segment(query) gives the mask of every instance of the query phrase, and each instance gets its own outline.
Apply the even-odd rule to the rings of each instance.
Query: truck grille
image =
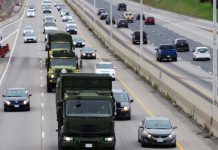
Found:
[[[100,130],[97,125],[81,125],[80,127],[80,131],[83,132],[96,132],[100,131]]]

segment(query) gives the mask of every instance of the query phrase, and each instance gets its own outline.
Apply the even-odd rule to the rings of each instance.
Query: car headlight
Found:
[[[149,135],[145,130],[143,130],[142,135],[149,138],[151,137],[150,133]]]
[[[82,45],[85,45],[85,42],[82,42]]]
[[[70,29],[67,29],[68,32]]]
[[[130,110],[129,109],[129,106],[124,106],[123,110],[126,111]]]
[[[85,56],[87,54],[84,53],[81,55]]]
[[[172,138],[175,136],[175,132],[173,132],[167,137]]]
[[[64,141],[70,142],[68,141],[73,141],[73,137],[64,136],[63,140],[64,138]]]
[[[6,100],[4,100],[4,103],[8,105],[12,104],[11,103],[10,101]]]
[[[92,56],[95,56],[97,54],[93,53]]]
[[[29,100],[24,100],[26,101],[23,101],[24,106],[25,105],[29,103]]]
[[[74,42],[72,43],[75,45],[78,43]]]
[[[110,142],[111,142],[115,139],[112,137],[107,137],[106,136],[105,141]]]
[[[77,31],[77,29],[73,29],[76,31]]]

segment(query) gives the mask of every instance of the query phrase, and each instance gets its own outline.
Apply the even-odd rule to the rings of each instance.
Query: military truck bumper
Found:
[[[104,140],[107,139],[102,137],[96,138],[82,138],[74,137],[72,141],[68,141],[62,140],[62,143],[61,144],[63,148],[70,148],[77,149],[92,148],[101,150],[104,149],[111,149],[115,148],[115,146],[116,140],[114,136],[112,141],[108,141]]]

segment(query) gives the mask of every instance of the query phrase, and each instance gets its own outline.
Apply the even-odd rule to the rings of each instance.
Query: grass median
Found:
[[[161,9],[174,12],[181,14],[183,14],[188,16],[192,16],[198,18],[209,20],[212,20],[212,4],[209,2],[207,2],[201,3],[200,0],[144,0],[144,4]],[[132,1],[140,2],[140,0],[134,0]]]

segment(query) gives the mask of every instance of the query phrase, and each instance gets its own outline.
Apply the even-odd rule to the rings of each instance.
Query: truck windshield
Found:
[[[102,100],[68,100],[66,104],[66,115],[68,116],[85,117],[108,117],[112,116],[112,108],[111,103],[110,101]]]
[[[74,59],[66,59],[63,58],[59,59],[52,59],[52,66],[75,66],[76,64],[76,63]]]
[[[59,42],[53,42],[51,45],[51,49],[71,49],[70,44],[71,43]]]

